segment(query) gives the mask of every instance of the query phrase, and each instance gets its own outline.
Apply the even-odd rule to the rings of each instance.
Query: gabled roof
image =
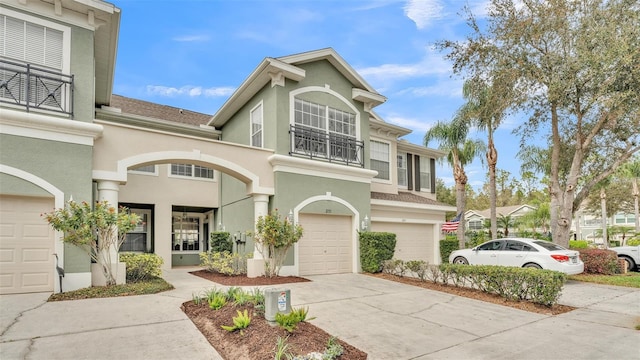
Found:
[[[501,215],[508,216],[525,209],[531,210],[535,210],[536,208],[530,205],[525,204],[523,205],[517,205],[501,207],[496,207],[496,213],[499,217]],[[480,217],[487,218],[487,219],[491,217],[490,213],[490,209],[480,210],[467,210],[466,215],[476,215]],[[467,216],[465,216],[465,218],[470,218]]]
[[[266,57],[213,116],[208,123],[208,125],[220,128],[261,89],[270,82],[272,86],[279,85],[284,85],[285,78],[297,81],[304,79],[306,75],[305,70],[296,66],[314,61],[327,60],[344,76],[355,86],[352,92],[352,98],[365,103],[367,110],[384,102],[386,98],[378,93],[350,66],[331,48],[324,49],[276,58]]]
[[[206,124],[210,118],[211,115],[178,108],[126,97],[114,94],[111,97],[110,107],[120,109],[122,113],[142,116],[157,119],[198,126]]]
[[[394,194],[378,192],[371,192],[371,199],[372,199],[401,202],[413,203],[433,205],[451,207],[451,205],[447,204],[428,198],[421,196],[408,192],[398,192],[398,194]]]

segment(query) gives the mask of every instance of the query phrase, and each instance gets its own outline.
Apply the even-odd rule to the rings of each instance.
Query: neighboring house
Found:
[[[485,229],[485,221],[491,219],[491,213],[489,208],[484,210],[468,210],[465,214],[466,226],[466,230],[473,231],[477,231]],[[515,220],[519,217],[524,215],[527,213],[536,209],[534,206],[528,205],[519,205],[500,207],[496,207],[496,214],[498,218],[501,216],[511,216],[511,218]]]
[[[79,250],[61,243],[60,234],[52,232],[39,215],[62,205],[72,196],[75,201],[105,200],[128,207],[143,218],[141,225],[129,234],[121,251],[153,252],[163,258],[165,267],[199,264],[199,252],[207,250],[210,231],[228,231],[233,235],[234,251],[255,253],[248,270],[253,277],[263,270],[251,236],[257,218],[275,210],[303,226],[305,234],[288,255],[281,275],[305,275],[360,271],[358,233],[365,230],[394,232],[397,236],[396,257],[407,260],[420,259],[439,264],[440,225],[445,221],[445,212],[456,208],[435,201],[435,161],[446,154],[401,140],[410,130],[386,123],[372,109],[387,100],[361,78],[334,50],[329,48],[278,58],[265,58],[213,116],[111,94],[120,10],[102,1],[92,0],[55,2],[11,0],[1,7],[4,24],[20,21],[27,30],[44,21],[46,29],[62,29],[62,53],[74,60],[59,68],[59,74],[72,75],[73,100],[69,90],[54,92],[54,98],[66,96],[67,112],[53,112],[54,99],[37,109],[25,99],[1,104],[0,155],[2,250],[1,293],[58,290],[52,252],[60,254],[66,273],[63,284],[64,291],[92,285],[90,259]],[[18,71],[13,66],[50,66],[2,49],[2,73],[5,78]],[[21,249],[27,238],[39,239],[41,246]],[[13,85],[3,88],[2,99],[8,99]],[[35,276],[32,270],[36,263],[40,268]]]
[[[572,222],[571,231],[575,240],[584,240],[596,244],[603,244],[602,233],[602,216],[586,213],[582,207],[575,214]],[[634,214],[620,213],[610,216],[606,221],[610,231],[612,226],[629,230],[623,234],[617,232],[610,234],[609,239],[618,241],[622,240],[623,235],[627,238],[633,236],[634,232],[636,219]]]

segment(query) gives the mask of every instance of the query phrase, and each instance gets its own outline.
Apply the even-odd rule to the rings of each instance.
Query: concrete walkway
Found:
[[[278,287],[291,289],[293,307],[309,306],[312,323],[368,353],[370,359],[609,359],[640,359],[640,331],[633,329],[640,321],[640,289],[625,288],[570,282],[566,285],[560,303],[580,308],[558,316],[536,314],[357,274],[310,276],[312,282],[289,284]],[[187,269],[175,269],[165,272],[165,278],[175,286],[176,290],[154,295],[46,303],[49,294],[0,295],[0,359],[221,359],[217,353],[180,309],[180,304],[191,299],[193,294],[215,287],[225,288],[189,274]]]

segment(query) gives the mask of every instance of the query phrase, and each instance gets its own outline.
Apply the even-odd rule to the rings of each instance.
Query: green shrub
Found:
[[[640,245],[640,236],[636,237],[630,239],[625,243],[629,246],[635,246]]]
[[[384,261],[393,259],[396,243],[396,234],[384,232],[360,232],[359,234],[361,263],[363,272],[375,273],[380,272]]]
[[[615,251],[602,249],[579,249],[581,259],[584,263],[584,273],[610,275],[621,273],[621,267],[618,261],[617,254]]]
[[[440,243],[440,248],[441,262],[443,263],[447,263],[448,261],[449,256],[454,250],[458,250],[459,248],[459,244],[457,240],[441,240]]]
[[[230,238],[230,232],[212,232],[210,235],[210,252],[227,252],[231,253],[233,250],[233,244]]]
[[[204,267],[207,271],[220,273],[226,275],[235,275],[246,274],[247,270],[247,259],[251,257],[251,252],[245,255],[241,255],[237,253],[221,252],[214,252],[211,251],[207,252],[203,252],[199,254],[200,258],[200,265]]]
[[[588,243],[587,241],[583,240],[570,240],[569,243],[569,248],[572,249],[585,249],[589,248]]]
[[[567,279],[567,275],[556,271],[514,267],[494,266],[459,265],[455,264],[441,264],[440,269],[440,281],[445,284],[452,283],[456,286],[474,287],[484,292],[495,294],[509,300],[529,300],[535,303],[550,306],[557,303],[563,286]]]
[[[120,253],[119,255],[120,261],[126,263],[126,278],[128,282],[138,282],[152,279],[153,278],[161,278],[162,274],[161,267],[163,263],[163,259],[159,255],[148,253]]]
[[[275,320],[278,325],[282,328],[291,333],[296,329],[298,323],[315,319],[311,318],[307,319],[308,312],[308,308],[301,307],[297,309],[292,309],[290,313],[286,314],[280,313],[279,312],[275,314]]]
[[[245,329],[249,326],[251,322],[251,318],[248,314],[248,312],[245,308],[244,313],[237,309],[237,316],[232,318],[233,323],[234,324],[230,326],[222,325],[221,328],[230,332],[237,331],[235,330],[240,330],[241,335],[243,335],[243,329]]]

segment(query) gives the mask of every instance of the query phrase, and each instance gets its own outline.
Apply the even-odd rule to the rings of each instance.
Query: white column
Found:
[[[261,248],[254,240],[254,246],[253,259],[249,259],[247,262],[247,276],[251,278],[264,275],[264,260],[260,252]],[[255,226],[259,217],[268,215],[268,211],[269,195],[263,194],[253,194],[254,204],[254,234],[257,230]]]
[[[256,230],[256,225],[259,217],[268,215],[268,208],[269,196],[262,194],[258,194],[253,196],[254,202],[254,234]],[[260,248],[258,244],[254,242],[255,251],[254,252],[254,259],[262,259],[262,256],[260,252]]]
[[[105,201],[111,206],[118,210],[118,202],[119,184],[117,181],[105,180],[97,180],[98,197],[98,201],[102,202]],[[126,273],[124,269],[124,264],[120,265],[117,250],[115,246],[112,246],[108,249],[110,258],[112,263],[110,265],[117,284],[125,283],[125,279]],[[101,271],[92,271],[93,285],[103,285],[103,281],[106,281],[102,275]],[[116,243],[116,239],[111,239],[114,244]],[[116,234],[113,236],[117,236],[117,232]]]

